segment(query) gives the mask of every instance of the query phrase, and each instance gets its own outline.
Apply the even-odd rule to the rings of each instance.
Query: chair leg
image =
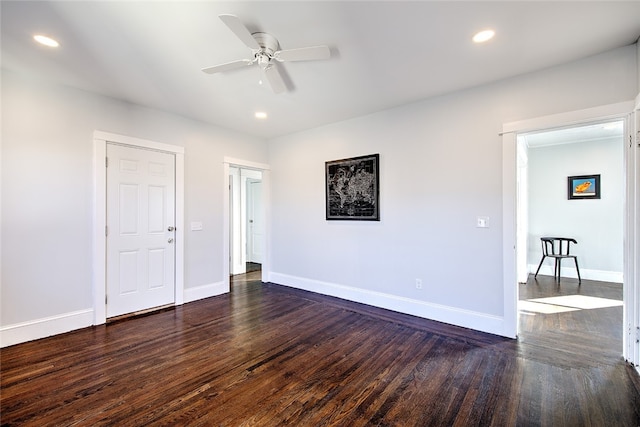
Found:
[[[574,260],[578,277],[579,284],[581,284],[581,278],[578,265],[577,257],[574,257]]]
[[[535,277],[537,277],[539,271],[542,265],[544,260],[546,257],[544,254],[541,260],[534,276]]]
[[[557,277],[558,282],[560,281],[561,277],[561,258],[556,258],[555,271],[556,269],[554,277]]]

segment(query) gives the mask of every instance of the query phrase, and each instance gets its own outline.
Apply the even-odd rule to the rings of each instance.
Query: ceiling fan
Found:
[[[228,71],[256,64],[262,71],[266,79],[275,93],[284,92],[287,88],[280,72],[276,65],[277,62],[329,59],[331,50],[325,45],[293,49],[279,50],[279,42],[275,37],[267,33],[261,32],[251,33],[236,15],[223,14],[218,16],[227,26],[252,52],[252,58],[238,60],[214,66],[203,68],[202,71],[209,74]]]

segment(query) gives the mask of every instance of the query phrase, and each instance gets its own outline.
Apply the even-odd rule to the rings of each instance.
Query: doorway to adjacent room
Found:
[[[525,133],[542,132],[546,130],[566,128],[606,122],[623,121],[623,135],[624,139],[623,160],[621,167],[623,171],[624,204],[622,221],[624,234],[629,239],[624,239],[622,251],[624,281],[622,290],[624,327],[620,328],[623,340],[623,354],[628,361],[636,364],[638,359],[634,346],[635,338],[633,334],[636,322],[637,298],[638,286],[636,281],[635,264],[637,235],[635,229],[637,187],[635,181],[637,170],[634,138],[631,131],[633,124],[633,102],[625,102],[582,110],[508,123],[503,125],[503,211],[504,302],[505,306],[504,318],[505,336],[518,337],[518,287],[516,283],[523,280],[518,275],[518,264],[522,250],[517,234],[522,231],[518,200],[522,196],[518,190],[519,162],[517,136]],[[566,198],[568,177],[564,177],[564,190]]]
[[[230,192],[229,196],[230,234],[230,276],[261,270],[264,253],[264,213],[262,183],[262,171],[232,166],[229,170]]]
[[[270,169],[269,165],[240,159],[224,157],[224,171],[225,182],[223,194],[223,226],[226,234],[223,242],[224,278],[226,290],[230,290],[232,282],[230,278],[237,275],[249,273],[264,282],[268,281],[269,267],[269,212],[269,197]]]
[[[623,346],[623,316],[624,182],[625,144],[623,120],[615,119],[559,128],[522,133],[517,136],[518,171],[517,175],[518,271],[519,292],[518,309],[520,340],[549,346],[558,351],[580,348],[592,355],[592,362],[616,361]],[[561,278],[556,280],[553,260],[548,259],[542,263],[538,276],[534,277],[542,255],[540,238],[544,236],[561,236],[577,239],[577,244],[571,246],[571,252],[578,256],[582,282],[578,281],[577,270],[572,262],[561,263]],[[598,174],[598,197],[579,200],[569,193],[568,180],[571,176]]]

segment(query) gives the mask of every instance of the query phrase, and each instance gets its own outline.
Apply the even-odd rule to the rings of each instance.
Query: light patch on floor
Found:
[[[518,302],[518,307],[519,311],[535,313],[548,314],[560,313],[564,312],[577,311],[580,309],[576,308],[568,307],[546,303],[539,302],[535,302],[530,300],[522,300]]]
[[[528,301],[540,303],[557,305],[579,309],[593,309],[611,307],[622,306],[624,301],[603,298],[579,295],[569,295],[567,296],[562,296],[542,298],[532,299],[528,300]]]

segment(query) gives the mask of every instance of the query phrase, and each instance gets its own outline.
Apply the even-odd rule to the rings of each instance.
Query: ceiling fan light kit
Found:
[[[275,62],[317,60],[330,59],[330,49],[326,46],[320,46],[283,50],[279,50],[279,42],[273,35],[262,32],[251,33],[236,15],[220,15],[219,17],[227,26],[252,52],[252,58],[239,60],[210,67],[202,68],[203,72],[210,74],[229,71],[251,65],[257,64],[274,92],[279,93],[286,91],[287,87]]]

